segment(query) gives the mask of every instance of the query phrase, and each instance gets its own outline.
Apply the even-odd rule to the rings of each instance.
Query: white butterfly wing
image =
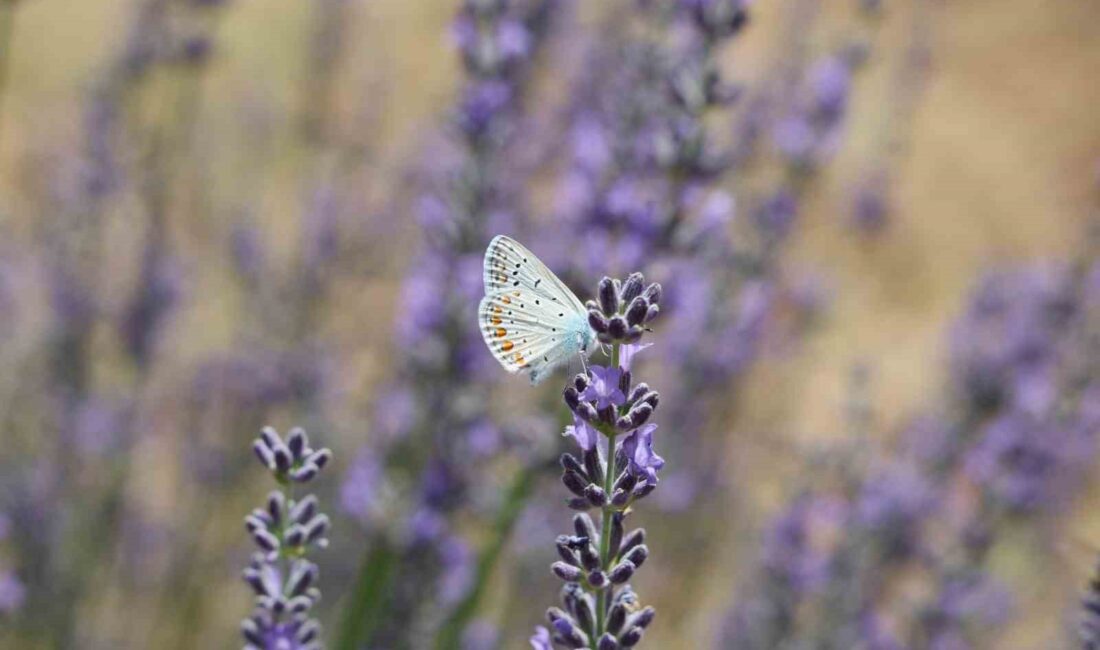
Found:
[[[484,288],[487,296],[505,290],[536,293],[550,302],[538,302],[534,307],[544,307],[547,313],[559,313],[563,319],[572,314],[586,315],[585,306],[569,288],[532,253],[524,246],[508,236],[497,235],[490,243],[486,251],[483,267]],[[553,311],[555,304],[561,308]]]
[[[591,339],[583,304],[534,254],[510,238],[498,235],[490,244],[485,256],[484,275],[486,294],[479,307],[479,321],[484,340],[492,353],[510,374],[526,370],[534,383],[538,382],[553,368],[586,349]]]

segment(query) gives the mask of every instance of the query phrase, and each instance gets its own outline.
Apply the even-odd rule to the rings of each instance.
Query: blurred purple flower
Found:
[[[0,613],[11,615],[20,610],[24,603],[26,596],[26,589],[24,585],[12,571],[0,571]]]

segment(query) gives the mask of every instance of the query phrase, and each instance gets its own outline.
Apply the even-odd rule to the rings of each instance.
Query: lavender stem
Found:
[[[614,509],[610,504],[603,508],[600,533],[601,538],[600,551],[601,569],[605,572],[609,571],[611,562],[610,551],[610,537],[609,532]],[[613,488],[616,475],[616,444],[617,432],[613,431],[608,437],[607,470],[605,474],[604,487],[605,494],[609,495],[613,494]],[[605,624],[607,605],[606,599],[610,590],[600,590],[597,596],[597,615],[595,640],[606,631]],[[620,358],[620,344],[615,342],[612,346],[612,368],[619,368]]]

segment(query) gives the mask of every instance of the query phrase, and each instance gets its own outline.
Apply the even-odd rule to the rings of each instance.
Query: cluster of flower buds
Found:
[[[611,519],[609,546],[609,553],[614,562],[607,571],[602,569],[596,544],[599,540],[594,523],[586,513],[576,514],[573,521],[575,535],[560,535],[555,542],[561,560],[554,563],[551,568],[555,575],[570,584],[582,583],[591,589],[605,589],[609,584],[620,585],[629,581],[648,557],[649,551],[645,543],[645,529],[636,529],[625,535],[623,526],[627,513],[615,512]],[[584,615],[574,612],[579,620],[585,619]]]
[[[265,427],[253,444],[253,451],[263,465],[274,474],[277,481],[282,484],[292,481],[299,483],[309,482],[323,469],[333,455],[329,449],[314,450],[309,446],[307,434],[300,428],[292,429],[284,443],[277,432],[271,427]]]
[[[569,453],[564,453],[559,460],[563,469],[562,482],[573,495],[567,502],[570,508],[582,511],[609,506],[620,511],[630,506],[633,502],[650,494],[656,487],[655,473],[663,464],[663,460],[652,452],[652,435],[655,425],[640,426],[623,443],[617,454],[616,466],[622,469],[615,478],[610,495],[604,487],[606,475],[605,468],[595,443],[595,435],[587,423],[578,420],[570,430],[584,429],[588,431],[587,438],[593,442],[589,448],[584,449],[580,459]],[[639,410],[647,415],[652,413],[652,408]],[[656,392],[652,402],[656,404]]]
[[[609,610],[605,631],[595,642],[591,643],[591,632],[593,628],[594,602],[592,596],[577,584],[569,583],[562,590],[561,598],[565,609],[553,607],[546,612],[549,628],[539,627],[530,641],[534,650],[552,650],[556,647],[577,648],[601,650],[615,650],[634,647],[639,644],[647,627],[655,619],[655,611],[653,607],[640,608],[637,597],[630,587],[626,586],[616,594]]]
[[[645,331],[645,325],[654,319],[659,313],[659,303],[662,293],[660,284],[652,283],[646,286],[644,276],[640,273],[632,273],[624,282],[606,277],[601,280],[598,287],[598,300],[586,302],[589,324],[596,333],[599,341],[604,344],[623,343],[637,343]]]
[[[245,519],[245,526],[259,550],[253,554],[250,564],[243,572],[243,578],[256,595],[255,610],[242,622],[241,630],[246,642],[245,649],[292,648],[299,650],[320,650],[320,624],[308,615],[321,594],[317,586],[319,572],[317,566],[304,557],[311,549],[327,547],[330,522],[328,516],[319,512],[317,497],[309,495],[299,500],[288,499],[281,490],[269,493],[265,506],[253,510]],[[315,478],[331,457],[329,449],[311,450],[306,432],[299,428],[292,430],[285,443],[274,429],[266,426],[252,447],[260,460],[282,486],[291,481],[305,483]]]
[[[325,536],[331,526],[329,516],[317,512],[318,501],[312,494],[298,501],[288,500],[281,491],[272,491],[268,497],[266,507],[254,509],[245,519],[246,528],[257,545],[268,559],[276,559],[282,554],[294,556],[300,555],[312,547],[324,548],[329,543]]]

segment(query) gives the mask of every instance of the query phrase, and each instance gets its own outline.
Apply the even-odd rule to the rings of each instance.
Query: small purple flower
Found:
[[[623,442],[622,446],[623,452],[629,461],[631,472],[637,476],[644,476],[648,484],[656,485],[658,480],[657,471],[664,467],[665,461],[653,451],[653,433],[657,428],[657,424],[647,424],[632,432]]]
[[[534,650],[554,650],[548,629],[542,626],[536,626],[535,633],[529,640],[530,644]]]
[[[572,436],[583,451],[590,451],[595,448],[597,439],[597,432],[584,420],[575,413],[573,413],[574,424],[566,427],[563,435]]]
[[[622,370],[630,370],[634,356],[643,350],[652,346],[652,343],[640,343],[624,344],[620,349],[620,357],[619,364]]]
[[[622,370],[618,368],[611,368],[600,366],[591,366],[590,373],[592,381],[581,396],[586,400],[594,402],[597,409],[602,409],[612,406],[620,406],[625,403],[626,398],[619,386],[622,374]]]

